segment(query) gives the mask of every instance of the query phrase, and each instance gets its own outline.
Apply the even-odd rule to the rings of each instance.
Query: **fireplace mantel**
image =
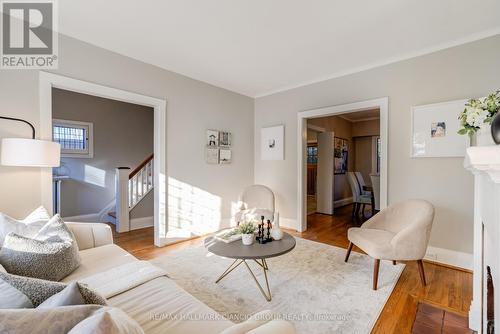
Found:
[[[494,318],[499,321],[500,297],[500,211],[500,146],[489,145],[468,148],[464,163],[464,167],[474,173],[474,260],[473,283],[473,298],[469,315],[469,326],[479,333],[486,333],[487,320],[487,299],[486,268],[489,267],[491,271],[494,289],[493,302],[495,306]]]
[[[479,146],[477,147],[471,147],[467,149],[467,151],[464,163],[464,167],[474,173],[484,173],[490,177],[492,182],[496,183],[500,183],[500,146]]]

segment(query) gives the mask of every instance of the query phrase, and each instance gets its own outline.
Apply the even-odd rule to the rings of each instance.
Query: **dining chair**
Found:
[[[361,172],[357,171],[358,172],[354,172],[358,183],[360,187],[361,191],[362,194],[365,195],[371,196],[371,192],[369,191],[363,190],[363,188],[366,184],[363,176]]]
[[[361,207],[362,213],[364,217],[365,204],[371,205],[371,195],[366,195],[361,192],[361,188],[356,177],[354,172],[348,172],[347,175],[348,181],[351,188],[353,201],[353,205],[352,218],[359,216],[359,211]]]
[[[380,211],[380,175],[375,174],[371,174],[370,177],[372,185],[374,198],[374,202],[375,206],[374,211],[376,212]]]
[[[371,257],[375,259],[373,277],[373,290],[377,290],[379,268],[380,264],[380,260],[389,260],[396,264],[396,261],[417,261],[422,285],[426,286],[426,281],[424,268],[422,260],[425,256],[430,236],[434,215],[434,208],[432,204],[424,200],[414,199],[398,203],[390,206],[384,209],[367,221],[360,227],[353,227],[348,230],[348,240],[350,241],[345,260],[347,262],[354,244]]]

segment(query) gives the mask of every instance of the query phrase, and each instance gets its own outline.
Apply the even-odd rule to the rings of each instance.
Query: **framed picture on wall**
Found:
[[[219,148],[217,147],[213,148],[211,147],[207,147],[206,150],[206,162],[209,164],[219,164]]]
[[[219,145],[219,131],[215,130],[207,130],[206,137],[207,146],[210,147],[218,147]]]
[[[221,148],[219,151],[219,163],[222,164],[227,164],[231,163],[231,151],[232,150],[228,149]]]
[[[231,145],[232,137],[230,132],[222,131],[220,131],[219,134],[219,146],[222,147],[231,147]]]
[[[334,174],[346,174],[348,167],[348,142],[346,139],[335,137],[334,140]]]
[[[468,143],[467,136],[458,135],[460,124],[458,117],[459,113],[464,109],[467,100],[457,100],[448,102],[417,106],[412,107],[412,126],[411,157],[417,158],[422,157],[464,157]]]
[[[279,126],[261,128],[261,160],[284,160],[284,125]]]

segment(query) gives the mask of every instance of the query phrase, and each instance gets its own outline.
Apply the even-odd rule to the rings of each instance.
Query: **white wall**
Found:
[[[388,188],[389,204],[409,198],[423,198],[432,202],[437,208],[430,244],[436,247],[466,252],[472,252],[473,177],[462,167],[462,158],[410,159],[410,106],[481,96],[500,88],[500,35],[490,38],[428,55],[347,76],[321,82],[256,99],[255,106],[255,182],[270,186],[277,194],[277,208],[283,218],[295,220],[297,209],[297,112],[322,107],[342,104],[388,96],[389,100],[389,141]],[[285,161],[262,161],[260,159],[260,127],[285,124]]]
[[[59,69],[55,73],[83,80],[160,98],[167,99],[167,166],[168,176],[184,183],[187,187],[193,186],[213,195],[221,201],[220,211],[222,218],[230,218],[231,202],[236,200],[242,188],[253,183],[254,146],[253,139],[254,119],[253,115],[254,105],[253,99],[143,63],[65,36],[60,36]],[[0,72],[0,114],[24,118],[34,123],[37,128],[40,122],[38,94],[38,71],[10,70]],[[40,172],[36,169],[0,167],[0,211],[20,218],[41,203],[40,194]],[[211,128],[231,131],[233,135],[233,163],[226,165],[206,165],[205,160],[205,130]],[[29,128],[1,121],[0,126],[0,137],[15,136],[30,136]]]

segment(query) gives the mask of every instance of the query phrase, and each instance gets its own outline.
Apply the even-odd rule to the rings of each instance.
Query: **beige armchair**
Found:
[[[424,200],[419,200],[415,199],[395,204],[385,209],[367,221],[360,228],[350,228],[348,231],[348,238],[350,242],[345,261],[347,263],[353,244],[375,259],[374,273],[373,278],[373,289],[377,290],[378,275],[380,260],[392,260],[394,265],[398,261],[410,261],[415,260],[418,264],[422,285],[426,285],[425,273],[422,260],[425,255],[429,239],[434,216],[434,208],[432,204]]]

